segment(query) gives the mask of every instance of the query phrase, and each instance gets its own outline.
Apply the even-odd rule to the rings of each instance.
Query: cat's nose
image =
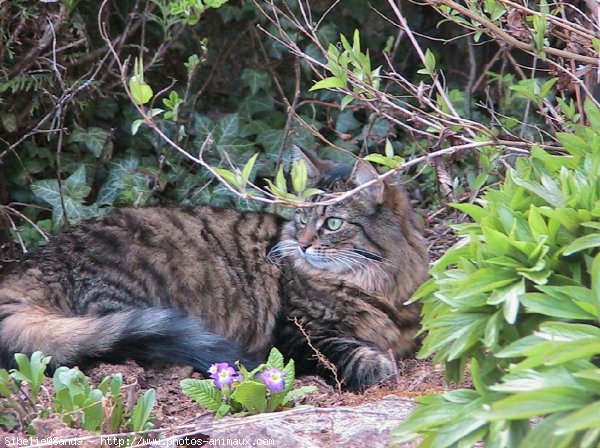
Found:
[[[298,245],[303,252],[305,252],[311,245],[311,243],[304,241],[298,241]]]

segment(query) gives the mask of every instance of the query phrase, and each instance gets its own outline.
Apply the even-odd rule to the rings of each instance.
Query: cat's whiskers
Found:
[[[356,259],[343,254],[336,254],[334,258],[334,259],[346,262],[347,263],[354,267],[353,270],[357,268],[362,270],[366,270],[367,266],[359,260]]]
[[[334,264],[342,264],[353,272],[355,271],[357,265],[352,263],[352,260],[348,259],[344,257],[333,257],[331,256],[327,258]]]
[[[371,271],[375,270],[379,271],[382,275],[386,274],[382,266],[380,264],[383,262],[378,262],[367,257],[361,256],[351,251],[346,251],[340,250],[337,257],[344,257],[347,261],[351,261],[361,268],[361,271],[366,274]]]
[[[341,271],[346,271],[352,273],[361,273],[361,275],[366,275],[375,270],[385,275],[382,265],[387,265],[396,268],[386,258],[374,253],[361,249],[360,251],[344,249],[333,249],[329,245],[319,248],[316,252],[307,254],[302,251],[298,243],[293,240],[282,240],[272,247],[266,258],[273,264],[280,265],[285,258],[295,255],[300,255],[299,259],[303,259],[307,262],[322,263],[326,265],[331,265],[332,271],[336,267]]]
[[[317,261],[323,262],[331,265],[332,266],[336,266],[343,265],[343,267],[348,269],[354,273],[355,268],[353,264],[348,260],[343,260],[331,255],[317,254],[313,257],[317,258]],[[345,270],[347,269],[342,269]]]
[[[375,253],[360,249],[362,253],[363,252],[378,258],[378,259],[371,258],[353,250],[341,249],[340,248],[339,252],[346,255],[372,263],[375,266],[382,265],[386,265],[396,269],[400,269],[399,267],[389,262],[387,258],[381,256]]]
[[[292,240],[283,240],[274,245],[271,249],[269,253],[269,254],[278,252],[279,251],[291,248],[296,248],[298,245],[298,243]]]
[[[271,262],[275,264],[280,264],[281,260],[295,253],[299,248],[298,243],[292,240],[282,240],[272,247],[272,248],[267,255],[267,259]]]

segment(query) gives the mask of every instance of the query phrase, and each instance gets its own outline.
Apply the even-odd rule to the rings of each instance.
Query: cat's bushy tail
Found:
[[[232,342],[207,330],[201,322],[178,310],[165,308],[143,308],[119,311],[99,316],[78,316],[62,309],[60,305],[47,300],[41,301],[35,300],[40,291],[34,288],[25,291],[22,287],[15,290],[5,283],[0,288],[0,367],[12,366],[15,352],[30,354],[37,349],[52,357],[51,367],[79,365],[95,360],[122,361],[129,358],[145,361],[158,359],[174,363],[190,365],[205,374],[211,364],[217,362],[232,362],[240,360],[251,369],[254,363],[244,357],[243,352]],[[28,297],[20,297],[28,293]]]

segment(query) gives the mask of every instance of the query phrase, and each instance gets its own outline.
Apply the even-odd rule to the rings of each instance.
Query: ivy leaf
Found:
[[[256,113],[264,112],[273,111],[274,107],[274,102],[273,98],[267,96],[261,95],[251,96],[243,100],[240,104],[238,109],[241,116],[249,117],[253,117]]]
[[[90,127],[86,129],[80,128],[75,129],[71,135],[68,141],[79,143],[89,150],[96,158],[100,157],[104,148],[109,135],[107,131],[98,127]]]
[[[68,187],[75,186],[82,186],[86,185],[86,172],[85,165],[81,164],[75,172],[74,172],[65,180],[63,184]]]
[[[126,181],[130,175],[135,173],[139,165],[139,159],[133,156],[122,159],[116,159],[111,162],[111,166],[107,180],[102,186],[99,191],[96,203],[99,205],[113,205],[115,201],[119,198],[126,188]]]
[[[354,116],[353,111],[349,110],[340,113],[337,118],[336,123],[335,130],[340,133],[348,133],[356,130],[362,125]]]
[[[278,129],[269,129],[259,133],[256,139],[256,143],[262,145],[266,153],[277,153],[281,147],[283,140],[283,131]]]
[[[204,115],[198,114],[193,114],[191,121],[191,126],[188,132],[192,135],[203,141],[214,131],[215,125],[213,121],[208,117]]]
[[[227,153],[232,159],[237,160],[245,158],[250,150],[254,153],[255,147],[254,143],[248,140],[239,138],[234,138],[231,142],[224,144],[218,144],[217,148],[220,153]]]
[[[57,179],[46,179],[44,180],[40,180],[32,183],[30,187],[35,196],[41,199],[49,204],[54,207],[60,205],[60,194]]]
[[[250,89],[253,96],[261,89],[265,89],[269,87],[271,80],[270,75],[266,72],[262,70],[247,68],[245,68],[242,73],[241,79]]]
[[[35,195],[52,206],[53,210],[53,224],[57,230],[63,223],[64,214],[71,220],[76,221],[99,215],[98,203],[88,207],[83,205],[83,199],[89,195],[91,188],[86,185],[85,166],[82,164],[77,170],[62,183],[62,202],[59,186],[56,179],[49,179],[37,181],[31,184],[30,188]],[[63,201],[64,203],[64,213],[63,211]]]
[[[251,120],[242,126],[240,130],[240,137],[245,138],[251,136],[256,135],[263,131],[272,129],[269,124],[262,120]]]
[[[75,222],[82,220],[91,218],[97,216],[100,212],[97,204],[86,206],[77,200],[67,196],[65,198],[65,208],[66,214],[70,221]],[[57,207],[52,211],[57,213],[57,214],[61,212],[60,207]],[[62,224],[62,219],[58,225]],[[53,218],[55,216],[53,212]]]
[[[215,128],[215,140],[219,146],[230,142],[239,135],[239,115],[236,113],[223,116],[218,122]]]

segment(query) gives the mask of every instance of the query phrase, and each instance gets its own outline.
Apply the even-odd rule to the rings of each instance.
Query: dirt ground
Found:
[[[105,376],[119,372],[123,374],[125,384],[130,385],[130,394],[132,398],[151,387],[157,391],[157,404],[153,413],[155,417],[155,428],[174,428],[165,435],[178,433],[176,429],[204,417],[210,418],[210,412],[202,408],[182,393],[179,384],[182,379],[192,377],[201,378],[200,374],[193,372],[190,368],[175,366],[160,368],[144,368],[132,361],[121,365],[100,364],[85,371],[93,385],[97,385]],[[384,384],[374,386],[361,393],[340,392],[321,378],[314,376],[307,376],[297,379],[297,385],[316,385],[318,390],[304,398],[297,404],[326,408],[349,406],[356,406],[378,401],[389,395],[401,398],[413,398],[430,393],[446,391],[443,368],[432,364],[429,360],[408,359],[399,361],[396,378]],[[425,235],[427,239],[432,260],[439,258],[456,239],[445,223],[448,219],[443,210],[427,217]],[[34,423],[39,437],[56,437],[60,438],[83,437],[90,435],[81,430],[69,428],[55,417]],[[0,427],[0,448],[17,445],[6,443],[5,437],[26,437],[24,433],[5,433]],[[44,384],[48,393],[42,394],[42,403],[45,399],[49,405],[52,392],[52,384],[49,377]],[[98,447],[97,442],[86,442],[83,446]],[[461,387],[469,386],[468,378]],[[62,446],[49,444],[44,446]]]

